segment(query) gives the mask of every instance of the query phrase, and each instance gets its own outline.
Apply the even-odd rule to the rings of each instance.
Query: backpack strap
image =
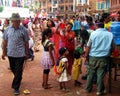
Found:
[[[60,60],[66,57],[59,57],[56,63],[56,66],[59,66]]]

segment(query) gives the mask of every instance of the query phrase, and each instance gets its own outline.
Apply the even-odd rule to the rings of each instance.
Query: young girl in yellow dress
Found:
[[[74,53],[74,62],[72,68],[72,77],[74,80],[74,85],[76,86],[80,86],[82,83],[78,81],[79,76],[82,72],[81,70],[82,64],[82,57],[81,59],[79,51],[76,50]]]

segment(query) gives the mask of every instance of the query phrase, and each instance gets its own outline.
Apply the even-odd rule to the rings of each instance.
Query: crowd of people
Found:
[[[111,17],[109,13],[103,13],[101,17],[96,19],[91,16],[85,16],[79,17],[81,16],[77,15],[71,17],[67,16],[64,18],[57,17],[55,18],[37,18],[39,17],[22,19],[18,13],[13,13],[10,19],[5,19],[3,26],[1,28],[0,36],[4,35],[3,36],[2,40],[3,40],[1,45],[3,50],[1,54],[4,60],[6,55],[7,56],[9,60],[10,65],[10,69],[13,73],[14,74],[14,78],[12,83],[12,87],[14,90],[14,94],[19,94],[19,90],[22,78],[23,68],[24,61],[27,59],[31,59],[32,62],[33,61],[35,57],[34,52],[39,52],[40,50],[40,46],[42,45],[44,49],[43,52],[41,60],[41,65],[43,69],[43,78],[42,87],[45,89],[49,89],[50,87],[48,83],[49,79],[49,73],[51,68],[54,68],[54,74],[56,74],[56,76],[59,82],[60,88],[61,90],[68,91],[66,83],[67,82],[72,79],[74,80],[74,84],[75,86],[79,86],[82,84],[79,80],[79,76],[82,72],[81,73],[82,64],[86,64],[86,62],[88,62],[87,66],[89,66],[84,77],[85,78],[87,79],[85,92],[90,93],[92,90],[93,78],[96,77],[97,91],[96,95],[99,95],[107,93],[106,92],[103,81],[104,77],[106,73],[107,66],[109,63],[109,57],[111,53],[114,48],[113,35],[110,31],[110,27],[112,24],[113,20],[119,22],[120,22],[120,12],[118,12],[118,14],[116,18]]]

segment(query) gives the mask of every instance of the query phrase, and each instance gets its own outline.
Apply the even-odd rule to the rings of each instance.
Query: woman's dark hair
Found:
[[[67,25],[71,25],[71,29],[73,26],[73,24],[69,22],[68,21]]]
[[[88,31],[84,29],[85,30],[80,30],[80,36],[83,40],[83,41],[87,40],[88,41],[90,35],[89,35]]]
[[[48,21],[50,21],[52,23],[52,27],[55,27],[55,22],[54,24],[53,20],[49,19]],[[47,26],[49,29],[49,26],[47,22]]]
[[[87,21],[93,22],[93,18],[90,16],[88,16],[87,19]]]
[[[120,14],[120,11],[118,11],[117,14]]]
[[[52,33],[51,29],[49,28],[45,30],[44,30],[42,34],[42,41],[41,41],[42,43],[42,45],[45,40],[46,39],[45,36],[47,36],[51,33]]]
[[[101,19],[102,22],[104,22],[106,18],[110,16],[110,14],[108,13],[103,13]]]
[[[74,58],[79,59],[81,54],[80,53],[79,51],[75,50],[74,54]]]
[[[102,22],[97,23],[95,24],[100,28],[104,28],[104,23]],[[100,19],[100,21],[101,21],[101,20]]]
[[[35,24],[38,19],[37,17],[33,20],[33,24]]]
[[[89,15],[86,19],[88,23],[90,26],[93,25],[94,25],[93,20],[94,19],[90,16]]]

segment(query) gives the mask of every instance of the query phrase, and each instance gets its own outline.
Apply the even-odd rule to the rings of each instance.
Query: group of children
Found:
[[[53,50],[53,46],[51,41],[50,40],[51,36],[52,38],[52,31],[51,29],[48,29],[44,30],[44,31],[42,35],[42,44],[44,48],[43,56],[42,57],[41,62],[43,70],[43,81],[42,86],[45,90],[46,89],[50,88],[48,83],[48,79],[50,70],[54,65],[55,67],[53,68],[55,68],[57,72],[55,72],[57,76],[58,82],[59,80],[59,85],[61,90],[65,90],[65,92],[67,88],[66,87],[66,81],[67,83],[70,79],[71,81],[71,77],[68,72],[68,60],[67,56],[69,55],[69,51],[64,47],[63,47],[59,49],[59,53],[60,57],[58,59],[56,64],[56,62],[54,58]],[[81,84],[82,83],[78,81],[79,75],[81,74],[81,70],[82,62],[81,54],[77,49],[74,53],[74,62],[72,68],[72,77],[74,81],[74,85],[76,86],[80,86]]]

